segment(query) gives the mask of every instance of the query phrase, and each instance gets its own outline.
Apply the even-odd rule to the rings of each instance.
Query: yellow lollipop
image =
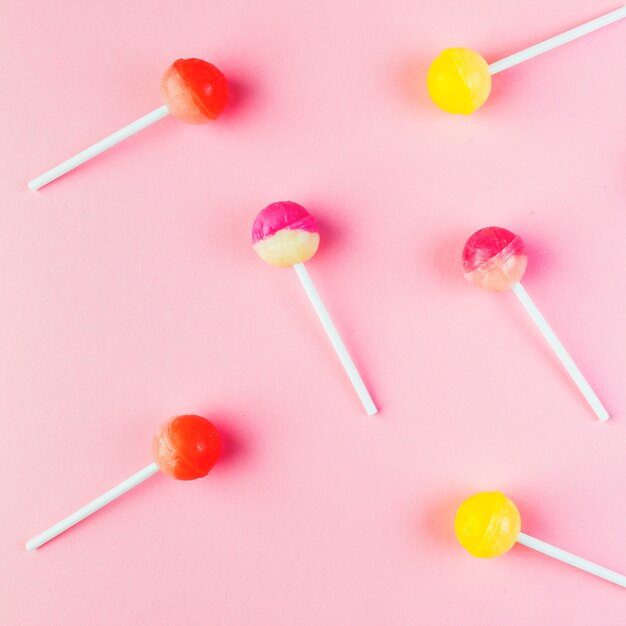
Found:
[[[488,99],[491,89],[491,76],[499,72],[623,18],[626,17],[626,6],[611,12],[505,58],[490,64],[477,52],[466,48],[447,48],[435,59],[430,67],[427,78],[427,87],[433,101],[443,110],[451,113],[467,115],[479,108]]]
[[[433,101],[443,110],[451,113],[468,115],[480,107],[487,99],[491,90],[491,76],[487,62],[478,52],[465,48],[450,48],[445,50],[435,59],[430,67],[427,78],[427,87]]]
[[[493,558],[506,553],[514,546],[516,542],[626,588],[626,576],[589,561],[521,532],[521,521],[520,514],[515,504],[500,491],[476,493],[463,502],[457,511],[455,522],[455,532],[460,543],[472,556],[483,558]]]
[[[471,555],[482,558],[492,558],[508,552],[515,544],[521,529],[521,518],[518,510],[513,502],[500,492],[484,492],[476,494],[467,499],[458,509],[455,521],[455,531],[458,539],[462,546],[466,548]]]

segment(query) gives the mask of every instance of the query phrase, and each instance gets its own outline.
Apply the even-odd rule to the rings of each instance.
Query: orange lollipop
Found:
[[[153,440],[153,453],[154,461],[144,468],[66,518],[27,542],[25,546],[27,550],[34,550],[79,522],[136,486],[160,470],[165,474],[179,480],[192,480],[206,476],[218,460],[220,449],[220,436],[214,425],[208,419],[195,415],[182,415],[171,419],[161,426]]]
[[[171,113],[175,118],[190,124],[203,124],[216,119],[228,103],[229,93],[226,79],[218,68],[203,60],[193,58],[189,59],[179,59],[166,69],[161,81],[161,94],[165,104],[70,158],[29,182],[28,187],[32,190],[37,190],[92,158]]]
[[[178,59],[165,72],[161,80],[161,92],[165,105],[170,113],[179,120],[192,124],[202,124],[217,118],[228,102],[228,87],[224,76],[216,66],[198,59]]]
[[[220,441],[219,434],[211,422],[201,417],[194,415],[185,415],[173,418],[161,426],[153,441],[153,456],[161,471],[177,480],[192,480],[206,476],[215,464],[220,453]]]

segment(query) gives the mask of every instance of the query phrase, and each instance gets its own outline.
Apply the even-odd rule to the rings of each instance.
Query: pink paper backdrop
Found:
[[[9,626],[78,625],[102,626],[309,625],[624,625],[626,610],[624,590],[520,547],[497,561],[474,560],[456,544],[452,527],[455,506],[474,491],[501,488],[519,504],[526,532],[626,573],[626,477],[625,172],[626,23],[618,24],[495,77],[489,104],[468,119],[435,110],[423,89],[427,64],[444,46],[474,46],[491,61],[614,8],[614,3],[582,1],[403,0],[380,5],[355,0],[131,2],[3,0],[0,24],[1,224],[0,414],[4,441],[0,530],[0,624]],[[301,202],[318,216],[323,242],[309,269],[381,408],[380,417],[366,419],[292,272],[265,266],[250,250],[249,229],[258,209],[280,198]],[[182,485],[159,475],[36,553],[25,553],[22,542],[149,462],[150,437],[161,420],[184,411],[210,416],[226,435],[226,455],[208,479]],[[158,78],[168,63],[181,56],[207,58],[224,70],[233,85],[233,104],[216,124],[191,128],[169,118],[36,194],[24,183],[51,165],[159,105]],[[459,259],[464,239],[480,226],[505,225],[524,237],[531,257],[525,284],[613,414],[610,423],[597,423],[512,294],[487,295],[463,281]]]

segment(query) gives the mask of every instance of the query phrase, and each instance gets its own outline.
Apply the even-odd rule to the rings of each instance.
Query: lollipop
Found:
[[[305,208],[293,202],[276,202],[263,209],[257,216],[253,225],[252,234],[253,249],[265,261],[271,265],[282,267],[293,266],[311,303],[368,415],[377,414],[377,409],[309,275],[304,263],[316,253],[319,243],[319,236],[315,219]]]
[[[29,182],[28,187],[32,190],[37,190],[52,181],[171,113],[176,118],[188,124],[204,124],[218,117],[228,103],[228,87],[225,77],[217,67],[203,60],[193,59],[177,59],[165,72],[161,80],[161,94],[165,104],[91,146]]]
[[[433,101],[443,110],[452,113],[467,115],[479,108],[487,99],[491,90],[491,76],[497,73],[598,29],[626,17],[626,7],[622,7],[607,14],[491,64],[486,61],[478,52],[465,48],[450,48],[443,51],[431,64],[427,78],[427,87]]]
[[[472,556],[483,558],[493,558],[506,553],[514,546],[516,542],[626,588],[626,576],[620,574],[537,539],[522,533],[520,513],[514,503],[502,493],[497,491],[478,493],[465,500],[458,509],[455,520],[455,532],[460,543]]]
[[[512,289],[555,353],[599,419],[604,422],[610,416],[575,363],[536,306],[520,282],[526,269],[527,259],[521,238],[508,230],[497,227],[487,227],[476,232],[468,239],[463,251],[463,266],[467,280],[488,291],[501,291]]]
[[[154,461],[144,468],[50,528],[25,543],[25,548],[30,551],[36,549],[133,488],[160,470],[165,474],[177,480],[192,480],[206,476],[215,464],[220,453],[220,435],[211,422],[202,417],[194,415],[183,415],[172,418],[160,427],[153,440],[152,451]]]

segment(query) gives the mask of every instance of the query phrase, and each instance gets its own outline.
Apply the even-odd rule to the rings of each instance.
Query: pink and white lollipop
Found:
[[[314,256],[318,248],[320,239],[315,218],[302,206],[294,202],[287,201],[270,204],[258,214],[253,225],[252,233],[253,249],[263,260],[272,265],[282,267],[294,266],[305,262]]]
[[[252,230],[253,249],[265,262],[278,267],[293,267],[311,303],[368,415],[377,414],[377,409],[323,302],[320,297],[304,264],[308,260],[312,258],[317,251],[320,239],[315,219],[305,208],[294,202],[275,202],[262,210],[255,219]]]
[[[463,268],[467,280],[488,291],[499,291],[512,290],[537,326],[599,419],[603,422],[609,418],[609,414],[575,363],[530,297],[520,282],[526,270],[527,260],[522,239],[511,231],[498,227],[488,227],[477,231],[466,242],[463,252]]]

